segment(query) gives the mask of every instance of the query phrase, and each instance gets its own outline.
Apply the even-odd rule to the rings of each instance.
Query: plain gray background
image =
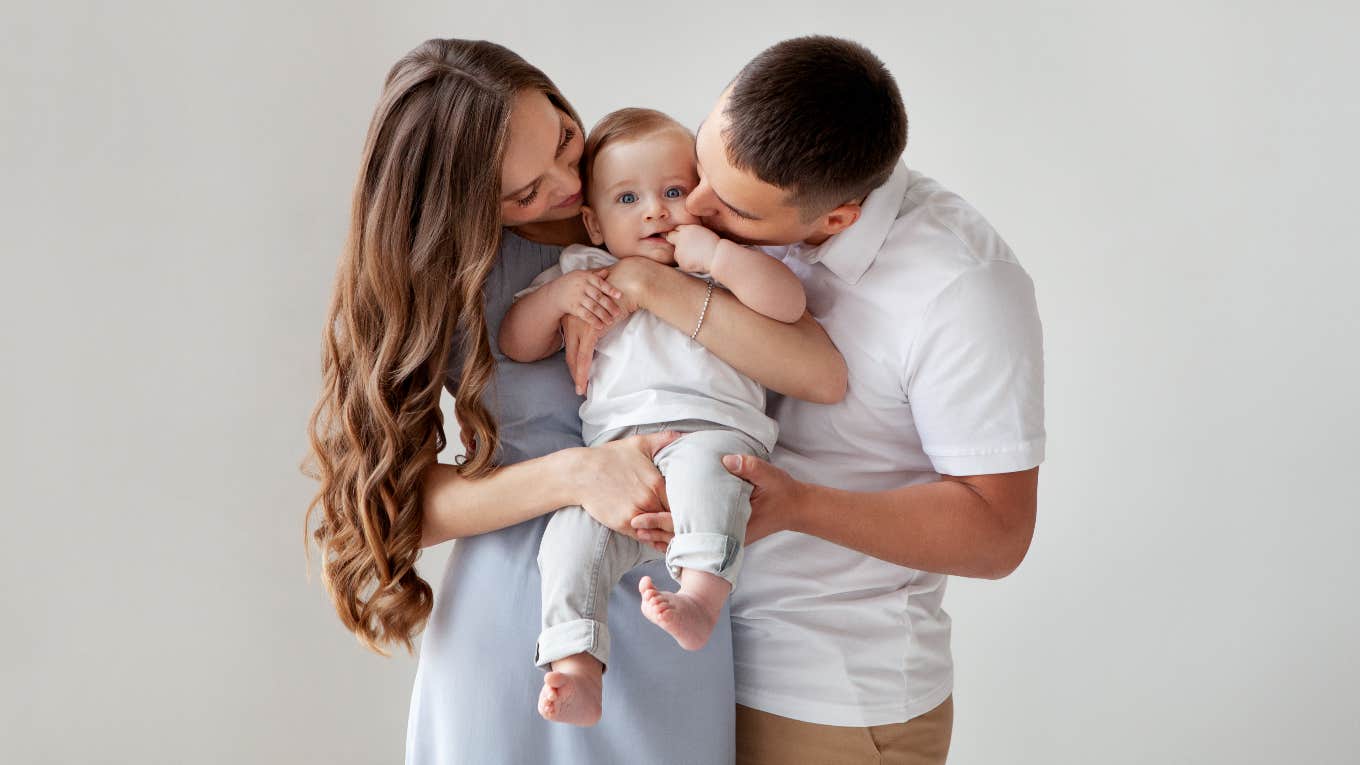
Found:
[[[0,555],[0,760],[7,762],[371,763],[399,761],[414,660],[369,655],[339,626],[318,580],[305,578],[301,521],[314,486],[297,471],[319,382],[319,338],[364,133],[386,69],[428,36],[484,37],[506,44],[551,74],[589,123],[617,106],[657,106],[694,125],[734,72],[765,45],[814,31],[852,37],[880,54],[897,76],[913,120],[907,161],[962,194],[994,223],[1035,278],[1046,333],[1049,448],[1034,546],[1021,570],[1002,582],[953,579],[946,604],[955,621],[957,721],[951,763],[1346,763],[1355,757],[1360,628],[1356,604],[1358,370],[1357,267],[1357,13],[1352,3],[805,2],[475,4],[449,2],[5,4],[0,31],[0,202],[4,555]],[[445,550],[434,550],[422,567],[437,574]]]

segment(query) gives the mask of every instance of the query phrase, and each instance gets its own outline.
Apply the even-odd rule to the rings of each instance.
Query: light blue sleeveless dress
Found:
[[[734,762],[734,699],[730,625],[726,606],[708,645],[701,652],[687,652],[640,614],[637,584],[642,575],[673,586],[661,559],[629,573],[610,596],[609,615],[614,647],[604,680],[603,720],[591,729],[544,721],[535,709],[543,674],[534,664],[535,642],[540,629],[540,579],[535,557],[549,514],[511,527],[455,542],[431,618],[423,635],[408,719],[406,754],[407,765],[613,765],[723,765]],[[562,248],[530,242],[505,229],[499,257],[486,286],[487,320],[498,370],[486,403],[500,426],[502,464],[510,464],[582,444],[579,405],[561,352],[534,364],[513,363],[501,353],[495,340],[513,294],[558,260]],[[460,359],[450,359],[451,382],[457,380]]]

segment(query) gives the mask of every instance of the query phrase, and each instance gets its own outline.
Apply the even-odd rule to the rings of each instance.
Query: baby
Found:
[[[665,553],[667,568],[680,585],[678,593],[659,590],[648,576],[640,581],[643,614],[689,651],[704,647],[740,571],[752,486],[725,471],[720,458],[732,452],[767,458],[778,430],[765,413],[765,389],[695,342],[704,312],[699,312],[693,336],[678,330],[645,311],[637,311],[615,325],[600,339],[581,416],[585,441],[593,446],[639,433],[674,430],[685,434],[654,456],[664,478],[675,534]],[[576,314],[602,329],[620,312],[609,296],[618,294],[594,272],[630,255],[646,257],[704,277],[714,290],[715,278],[747,306],[779,321],[794,322],[804,314],[805,296],[798,278],[784,265],[765,253],[718,238],[685,209],[685,198],[697,183],[693,135],[675,120],[651,109],[623,109],[607,115],[591,130],[583,158],[586,181],[583,221],[593,243],[607,249],[575,245],[563,249],[559,266],[546,271],[519,293],[498,334],[501,350],[515,361],[535,361],[562,347],[557,331],[564,314]],[[629,569],[662,555],[648,544],[607,529],[578,506],[556,510],[542,538],[538,560],[542,578],[542,631],[538,639],[536,664],[550,667],[537,706],[545,719],[592,726],[601,715],[602,674],[610,649],[606,610],[609,592]]]

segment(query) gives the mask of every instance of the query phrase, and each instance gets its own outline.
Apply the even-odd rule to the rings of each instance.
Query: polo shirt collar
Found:
[[[909,184],[909,170],[900,159],[892,174],[885,183],[868,194],[862,206],[859,219],[848,228],[816,246],[800,243],[791,246],[791,254],[810,264],[820,262],[842,280],[852,285],[857,283],[873,262],[887,238],[902,206],[902,201]]]

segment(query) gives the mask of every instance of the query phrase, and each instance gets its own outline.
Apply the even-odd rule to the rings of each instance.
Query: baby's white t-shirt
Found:
[[[585,401],[580,410],[584,441],[592,444],[599,435],[618,428],[693,419],[703,420],[735,428],[760,441],[767,450],[773,449],[778,431],[774,420],[765,414],[765,388],[708,351],[704,346],[645,310],[639,310],[610,328],[597,345]],[[603,268],[618,263],[618,259],[603,249],[581,245],[564,247],[558,266],[544,271],[515,296],[515,300],[572,271]]]

